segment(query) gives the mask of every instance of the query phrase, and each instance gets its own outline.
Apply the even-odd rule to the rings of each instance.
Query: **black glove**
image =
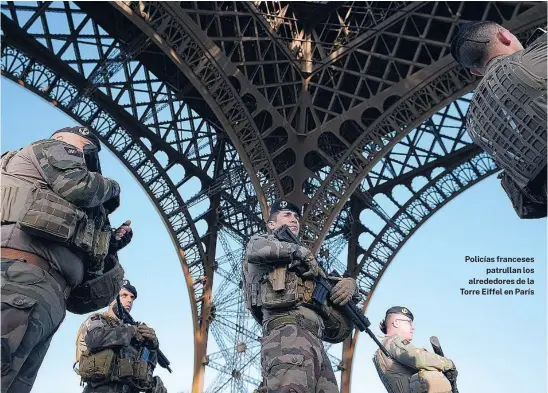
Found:
[[[445,377],[453,384],[456,380],[458,375],[457,369],[455,368],[449,370],[444,372]]]
[[[105,202],[103,205],[108,214],[110,214],[114,212],[120,205],[120,196],[118,195],[114,197]]]
[[[546,191],[544,190],[535,183],[531,183],[530,187],[528,186],[522,188],[504,171],[497,176],[501,181],[501,185],[503,189],[508,196],[517,215],[522,219],[532,219],[547,217],[547,212]],[[544,179],[547,177],[544,174]]]
[[[103,207],[107,210],[107,214],[110,214],[114,212],[120,205],[120,188],[119,184],[115,181],[111,179],[109,179],[112,183],[111,182],[112,188],[112,195],[113,195],[110,199],[103,203]]]
[[[130,226],[131,222],[130,220],[126,220],[120,227],[115,230],[110,239],[109,253],[115,253],[123,248],[129,244],[133,236],[133,232]]]

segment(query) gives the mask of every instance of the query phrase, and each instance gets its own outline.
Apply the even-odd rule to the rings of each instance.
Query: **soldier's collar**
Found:
[[[118,321],[119,321],[119,318],[113,313],[109,311],[103,313],[103,317],[104,317],[111,320]]]

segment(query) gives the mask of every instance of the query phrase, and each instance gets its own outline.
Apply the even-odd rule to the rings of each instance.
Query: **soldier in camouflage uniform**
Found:
[[[306,393],[311,392],[334,393],[338,392],[337,383],[329,360],[323,347],[324,322],[316,310],[309,308],[306,299],[300,296],[295,301],[279,302],[273,305],[269,299],[276,296],[265,278],[277,270],[285,280],[285,288],[273,288],[279,294],[287,294],[291,292],[289,279],[290,275],[286,270],[301,264],[307,271],[302,276],[302,286],[310,294],[313,287],[313,278],[318,275],[326,276],[307,247],[281,241],[273,233],[286,224],[294,235],[298,235],[300,228],[300,209],[288,201],[280,200],[272,205],[267,225],[268,233],[253,236],[247,246],[243,269],[244,286],[246,305],[263,328],[261,352],[262,373],[268,393]],[[345,304],[357,294],[357,286],[353,278],[342,278],[334,287],[331,294],[331,300],[336,304]]]
[[[415,346],[411,343],[414,334],[413,315],[406,307],[395,306],[387,310],[385,319],[380,324],[380,330],[386,335],[381,342],[392,356],[388,357],[379,349],[375,353],[373,360],[381,380],[389,393],[451,393],[451,385],[442,373],[455,369],[455,365],[450,359],[428,352],[424,349]]]
[[[547,66],[548,53],[546,32],[540,29],[532,35],[524,46],[511,32],[494,22],[472,22],[461,25],[458,33],[452,41],[451,52],[457,62],[470,69],[471,73],[482,77],[469,106],[466,118],[466,128],[472,140],[490,155],[503,171],[498,176],[505,191],[509,197],[516,212],[520,218],[546,218],[547,210]]]
[[[154,330],[142,323],[136,326],[123,323],[120,319],[117,302],[113,301],[109,308],[108,312],[92,314],[80,327],[77,340],[77,362],[79,366],[78,372],[84,382],[88,382],[83,393],[135,393],[139,392],[154,393],[168,393],[159,377],[152,375],[157,363],[157,351],[159,343]],[[129,313],[137,296],[137,289],[126,280],[120,292],[121,304]],[[104,358],[109,359],[110,367],[99,369],[96,365],[102,362]]]
[[[52,236],[63,235],[62,230],[67,228],[63,219],[76,210],[71,207],[94,208],[106,203],[113,210],[119,203],[120,188],[117,182],[87,170],[83,152],[87,148],[100,149],[99,140],[83,127],[59,129],[50,139],[38,141],[16,152],[9,152],[2,156],[1,249],[1,393],[23,393],[30,392],[41,364],[54,334],[63,320],[67,309],[71,312],[84,313],[97,310],[108,305],[118,292],[122,284],[123,270],[117,261],[116,252],[130,241],[132,234],[128,221],[110,237],[110,245],[101,270],[89,273],[83,253],[68,242],[51,241]],[[38,220],[28,219],[43,217],[47,212],[53,221],[44,220],[50,231],[32,230],[32,224],[40,224]],[[34,210],[37,195],[45,196],[45,204],[43,209]],[[52,205],[71,208],[60,216]],[[84,221],[85,215],[79,210],[79,219]],[[21,226],[23,221],[29,224],[29,228]]]

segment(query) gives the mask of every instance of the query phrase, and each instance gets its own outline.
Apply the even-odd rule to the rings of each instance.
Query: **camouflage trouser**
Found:
[[[337,383],[329,360],[324,350],[322,341],[311,332],[294,324],[289,324],[273,329],[267,336],[263,337],[261,350],[262,372],[265,379],[268,393],[338,393]]]
[[[41,268],[21,261],[2,258],[1,263],[1,393],[27,393],[31,391],[33,385],[39,369],[48,349],[53,335],[65,317],[65,302],[59,284]]]
[[[84,389],[83,393],[137,393],[142,391],[132,387],[126,383],[112,382],[113,383],[106,384],[99,386],[93,386],[88,383]],[[145,393],[168,393],[160,377],[155,376],[153,383],[154,387],[145,391]]]

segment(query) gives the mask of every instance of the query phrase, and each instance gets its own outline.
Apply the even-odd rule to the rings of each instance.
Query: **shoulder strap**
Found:
[[[80,357],[83,351],[81,347],[82,347],[80,343],[83,329],[83,328],[86,322],[82,323],[78,331],[76,338],[76,348],[75,361],[73,365],[74,370],[75,366],[79,363]]]
[[[108,312],[103,312],[101,315],[107,322],[109,325],[114,326],[118,325],[120,321],[115,316]]]
[[[8,162],[13,158],[13,156],[17,154],[17,151],[7,151],[1,156],[1,160],[0,167],[3,173],[4,171],[5,173],[7,166]]]

